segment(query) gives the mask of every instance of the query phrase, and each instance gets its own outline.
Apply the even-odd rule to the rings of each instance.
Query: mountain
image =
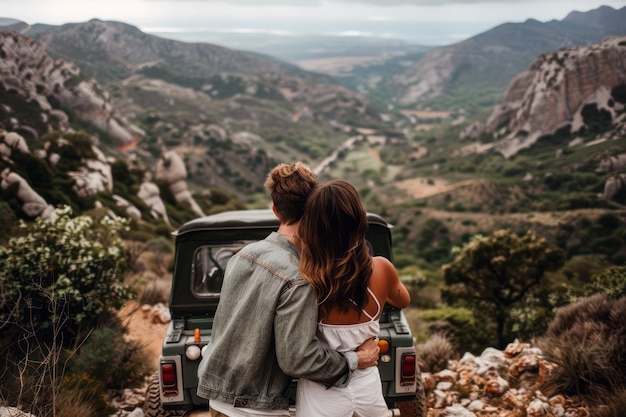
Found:
[[[88,22],[58,26],[17,24],[3,29],[14,29],[40,43],[52,58],[74,63],[86,77],[92,77],[110,94],[118,110],[136,123],[146,134],[140,142],[117,142],[118,148],[138,154],[152,161],[158,159],[164,146],[179,153],[189,168],[190,183],[200,189],[214,185],[245,200],[262,191],[263,178],[275,161],[292,160],[316,161],[331,153],[338,144],[346,140],[350,126],[369,126],[381,123],[382,117],[378,110],[365,99],[327,76],[305,71],[272,58],[201,43],[190,44],[145,34],[135,27],[123,23],[92,20]]]
[[[497,139],[492,145],[507,158],[513,156],[522,149],[530,147],[540,139],[554,136],[560,131],[577,137],[579,142],[585,134],[591,133],[590,139],[597,140],[596,134],[608,131],[605,140],[623,137],[626,133],[626,37],[606,38],[601,44],[584,47],[571,47],[538,56],[525,71],[517,75],[511,82],[501,103],[494,108],[483,129],[471,129],[475,137],[486,133]]]
[[[424,54],[392,58],[383,65],[354,69],[348,84],[367,95],[388,97],[391,101],[404,108],[432,108],[442,110],[463,109],[475,113],[495,105],[502,97],[502,93],[512,78],[527,67],[537,55],[572,46],[585,46],[598,43],[606,36],[626,35],[626,7],[616,10],[606,5],[587,12],[573,12],[560,21],[541,22],[531,19],[521,23],[506,23],[461,42],[445,47],[432,49]]]

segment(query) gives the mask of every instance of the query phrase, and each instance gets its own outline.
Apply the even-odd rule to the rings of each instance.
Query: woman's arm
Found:
[[[374,278],[378,281],[383,283],[387,290],[387,297],[385,301],[390,304],[399,308],[404,308],[408,306],[410,302],[410,295],[407,289],[401,281],[400,282],[399,276],[394,266],[387,258],[378,256],[373,258],[374,264],[374,274],[372,278]]]

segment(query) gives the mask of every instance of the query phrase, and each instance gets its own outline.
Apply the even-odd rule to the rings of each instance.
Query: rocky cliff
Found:
[[[38,136],[51,129],[63,132],[69,130],[68,115],[63,109],[68,109],[81,119],[90,122],[99,128],[109,133],[121,144],[140,140],[145,135],[142,130],[125,119],[113,104],[110,95],[96,81],[86,76],[75,64],[59,59],[52,59],[42,44],[16,33],[0,32],[0,91],[3,97],[0,113],[0,121],[7,130],[16,131],[26,136],[26,140],[36,140]]]
[[[626,114],[624,110],[626,102],[626,37],[612,37],[594,46],[565,48],[555,52],[538,56],[527,69],[512,80],[507,89],[503,100],[492,112],[483,128],[476,129],[476,124],[466,131],[466,136],[475,137],[485,132],[498,140],[484,149],[493,147],[508,159],[522,149],[530,147],[541,138],[554,135],[558,132],[586,137],[588,141],[598,139],[609,139],[626,134]],[[601,135],[608,125],[614,127],[608,135]],[[571,146],[585,142],[581,139],[571,141]]]
[[[159,164],[155,173],[146,168],[139,170],[145,174],[143,182],[135,194],[131,189],[124,198],[114,192],[113,165],[117,163],[115,158],[109,155],[115,146],[121,147],[139,142],[144,136],[144,132],[124,118],[114,104],[109,93],[96,81],[88,77],[74,64],[60,59],[52,59],[41,44],[16,33],[0,32],[0,147],[0,200],[10,201],[25,218],[43,217],[47,218],[53,214],[53,206],[71,201],[86,208],[103,205],[101,199],[110,199],[109,208],[117,207],[119,212],[137,221],[148,218],[160,219],[170,226],[166,208],[160,196],[159,187],[150,181],[154,173],[164,186],[177,188],[172,191],[177,203],[192,206],[197,217],[203,213],[187,188],[187,172],[179,156],[172,150],[163,149],[164,159],[178,161],[178,164]],[[84,124],[88,122],[100,129],[100,133],[114,138],[114,143],[101,143],[105,148],[98,146],[102,139],[83,133],[75,133],[70,124],[70,114],[74,123]],[[127,198],[133,198],[146,210],[145,214]],[[125,156],[119,152],[118,156],[125,162]]]
[[[606,36],[626,36],[626,7],[616,10],[606,5],[587,12],[572,12],[565,19],[558,21],[541,22],[531,19],[521,23],[505,23],[485,32],[455,44],[431,50],[422,57],[413,58],[407,57],[402,59],[402,72],[396,74],[382,85],[391,91],[396,91],[394,100],[404,106],[421,106],[445,95],[457,96],[482,93],[481,101],[488,102],[492,99],[485,96],[485,92],[496,98],[515,75],[524,69],[532,59],[539,54],[565,47],[576,46],[586,46],[600,42]],[[453,103],[447,106],[460,107],[462,103],[457,104]]]

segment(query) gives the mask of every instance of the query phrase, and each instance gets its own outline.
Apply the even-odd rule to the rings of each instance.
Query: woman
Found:
[[[378,320],[385,302],[401,308],[407,307],[411,299],[408,291],[402,283],[392,263],[384,257],[370,255],[365,236],[367,225],[366,213],[361,203],[356,189],[347,181],[335,180],[321,186],[310,194],[298,231],[302,244],[300,267],[301,274],[317,291],[317,299],[319,312],[318,337],[333,349],[340,351],[355,350],[365,339],[377,337],[379,330]],[[375,367],[355,370],[347,388],[327,387],[308,380],[299,380],[296,403],[296,415],[306,417],[332,417],[365,416],[378,417],[390,415],[382,394],[379,370]]]

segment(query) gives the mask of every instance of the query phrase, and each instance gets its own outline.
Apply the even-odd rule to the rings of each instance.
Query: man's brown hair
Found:
[[[304,206],[308,197],[313,190],[317,188],[319,181],[317,177],[308,166],[300,162],[290,164],[286,164],[282,163],[276,166],[269,174],[264,184],[271,197],[281,223],[289,225],[298,222],[302,217],[304,210]]]

